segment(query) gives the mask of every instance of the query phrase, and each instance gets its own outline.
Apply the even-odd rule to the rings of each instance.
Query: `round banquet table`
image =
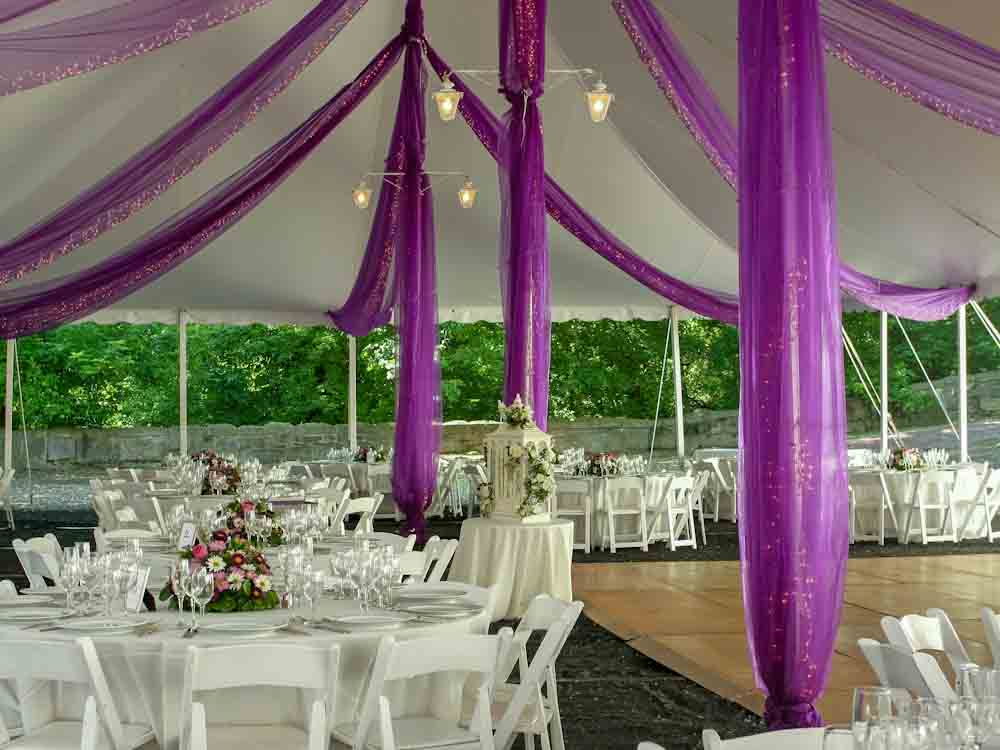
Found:
[[[571,520],[542,523],[522,523],[489,518],[473,518],[463,522],[458,547],[451,565],[448,579],[486,587],[496,584],[498,588],[494,619],[516,618],[523,615],[532,599],[539,594],[546,594],[565,601],[572,601],[571,567],[574,526]]]
[[[183,630],[177,627],[177,610],[132,616],[157,622],[160,630],[146,636],[114,635],[92,637],[102,666],[123,723],[151,726],[162,750],[177,750],[179,714],[187,648],[262,642],[262,637],[250,638],[229,633],[201,631],[193,639],[182,639]],[[476,616],[443,622],[417,622],[390,630],[360,630],[346,632],[310,628],[307,635],[281,631],[263,637],[268,642],[323,649],[337,643],[341,647],[334,722],[339,725],[357,720],[372,664],[381,638],[387,634],[401,640],[488,631],[488,612]],[[237,723],[284,723],[307,727],[310,702],[296,689],[268,687],[243,688],[213,692],[198,698],[205,703],[209,720]],[[437,716],[459,718],[463,682],[450,673],[394,683],[388,697],[399,714],[433,711]],[[60,715],[79,719],[86,694],[75,686],[65,684],[60,691],[36,690],[21,691],[22,711],[47,713],[54,709]],[[65,630],[38,631],[0,622],[0,639],[47,641],[76,639],[83,634]],[[252,618],[256,621],[286,622],[291,614],[286,609],[228,615],[207,614],[204,623],[223,617]],[[323,598],[319,609],[323,617],[358,613],[357,602]],[[6,723],[15,702],[13,686],[0,682],[0,710]],[[467,593],[475,588],[457,583],[442,583],[433,587],[450,586]]]

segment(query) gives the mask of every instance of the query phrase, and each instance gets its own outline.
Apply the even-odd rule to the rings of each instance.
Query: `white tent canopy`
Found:
[[[551,79],[543,103],[547,169],[580,203],[642,256],[681,280],[726,292],[737,291],[736,200],[658,92],[606,0],[549,0],[549,67],[587,66],[601,71],[617,98],[608,124],[590,123],[578,84]],[[931,286],[977,282],[985,295],[1000,292],[1000,141],[900,99],[831,59],[827,60],[838,182],[841,253],[852,266],[893,281]],[[202,322],[326,323],[325,312],[347,299],[364,250],[372,214],[353,207],[349,193],[363,172],[381,169],[400,85],[398,69],[273,196],[241,223],[170,274],[94,317],[100,321],[175,322],[178,307]],[[210,95],[307,12],[317,0],[284,0],[155,53],[101,71],[0,99],[5,138],[0,145],[0,169],[7,178],[0,199],[0,237],[10,239],[101,177]],[[126,223],[29,279],[65,274],[113,253],[191,201],[274,143],[354,76],[401,25],[403,0],[371,0],[326,52],[252,123],[199,168]],[[481,190],[476,207],[463,211],[454,196],[459,184],[443,182],[434,193],[441,320],[498,320],[500,316],[496,266],[498,207],[495,165],[463,122],[441,123],[429,107],[427,169],[465,171]],[[550,221],[553,319],[664,318],[670,305],[604,261]],[[736,0],[658,0],[668,20],[734,120],[736,109]],[[454,67],[496,67],[496,3],[425,0],[427,37]],[[907,0],[901,4],[990,44],[1000,47],[1000,10],[969,0],[947,4]],[[489,86],[477,85],[477,92],[500,114],[504,104]]]

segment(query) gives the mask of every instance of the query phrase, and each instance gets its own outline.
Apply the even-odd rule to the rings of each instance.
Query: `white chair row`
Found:
[[[552,510],[555,517],[583,521],[583,542],[574,542],[574,549],[583,549],[588,554],[591,549],[592,526],[596,521],[600,529],[601,547],[616,553],[619,547],[639,547],[645,552],[651,544],[661,541],[669,543],[671,551],[684,546],[697,548],[696,513],[699,518],[703,545],[708,542],[705,527],[704,491],[710,479],[709,471],[702,471],[693,476],[652,476],[619,478],[606,484],[603,497],[604,509],[594,517],[595,499],[592,495],[594,484],[589,479],[560,479]],[[633,518],[637,530],[626,534],[619,528],[618,519]]]
[[[278,747],[290,750],[327,750],[331,737],[355,750],[411,748],[460,748],[486,750],[509,748],[516,734],[523,734],[531,747],[538,736],[544,749],[565,750],[554,666],[583,607],[581,602],[565,603],[542,596],[533,601],[515,634],[505,627],[498,635],[473,634],[401,641],[387,635],[380,641],[356,721],[336,714],[340,647],[318,648],[300,644],[256,642],[210,648],[188,647],[178,725],[181,750],[205,750],[222,747]],[[92,640],[84,638],[74,642],[0,641],[0,679],[8,679],[35,695],[46,686],[55,691],[61,683],[81,685],[87,695],[82,716],[62,716],[59,701],[49,716],[23,715],[21,727],[6,727],[0,720],[0,744],[27,750],[98,750],[132,750],[155,741],[149,725],[122,723]],[[306,705],[306,725],[247,723],[211,716],[206,698],[215,691],[252,687],[297,688],[312,698]],[[437,717],[430,705],[411,709],[412,715],[392,705],[392,683],[435,674],[451,680],[468,675],[460,720]],[[531,660],[526,646],[533,632],[545,633]],[[507,682],[516,665],[520,676],[517,683]]]

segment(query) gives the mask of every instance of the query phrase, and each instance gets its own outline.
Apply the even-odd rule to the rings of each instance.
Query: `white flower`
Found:
[[[262,575],[257,577],[255,583],[257,588],[261,591],[266,593],[272,589],[272,583],[270,577],[266,575]]]
[[[227,581],[229,584],[231,590],[237,591],[241,588],[242,584],[245,579],[245,575],[242,570],[237,570],[227,575]]]
[[[256,566],[250,563],[246,563],[240,566],[242,570],[249,573],[256,572]]]
[[[491,492],[491,487],[489,483],[479,483],[477,491],[478,496],[481,500],[486,499],[490,496]]]
[[[510,458],[515,459],[520,459],[524,455],[524,451],[521,446],[516,444],[509,446],[508,451]]]
[[[213,555],[206,559],[205,565],[208,570],[214,572],[218,572],[224,570],[226,566],[225,562],[221,556]]]

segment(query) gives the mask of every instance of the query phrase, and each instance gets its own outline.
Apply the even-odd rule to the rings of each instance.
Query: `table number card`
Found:
[[[140,610],[148,584],[148,580],[150,575],[150,567],[143,567],[139,569],[136,581],[132,588],[128,591],[126,599],[126,609],[130,612],[136,613]]]
[[[182,550],[190,548],[194,543],[196,532],[195,524],[191,522],[187,522],[182,525],[178,543],[178,549]]]

